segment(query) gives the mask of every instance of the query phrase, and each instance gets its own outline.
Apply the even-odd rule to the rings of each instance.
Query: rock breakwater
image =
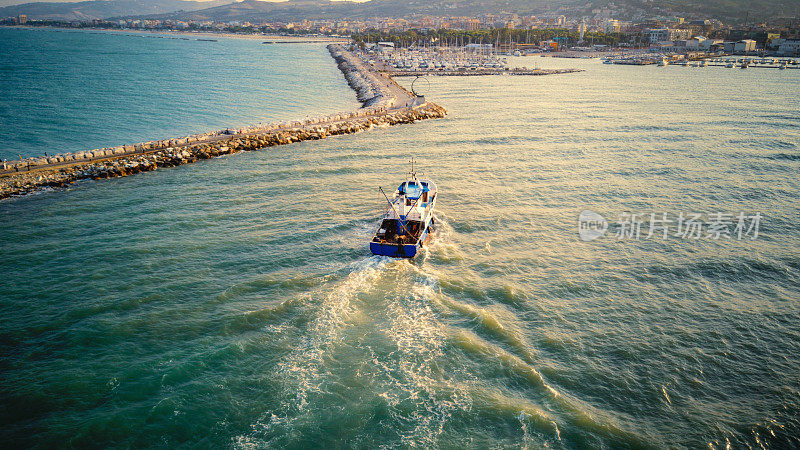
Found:
[[[353,54],[340,45],[330,44],[329,50],[363,105],[360,110],[298,121],[292,121],[216,131],[174,139],[160,140],[81,152],[67,153],[41,158],[30,158],[10,163],[4,162],[0,170],[0,199],[16,195],[23,195],[44,187],[64,187],[78,180],[120,177],[164,167],[170,167],[234,153],[364,131],[377,127],[388,126],[442,117],[446,114],[444,108],[414,96],[387,77],[378,74]]]
[[[64,187],[78,180],[111,178],[130,175],[141,172],[154,170],[160,167],[171,167],[220,156],[309,140],[315,140],[337,135],[348,134],[369,130],[376,127],[388,126],[442,117],[447,113],[443,108],[432,103],[426,103],[418,107],[386,112],[329,123],[311,124],[300,127],[233,136],[227,139],[211,142],[192,143],[181,147],[170,147],[152,152],[120,158],[114,158],[47,171],[28,171],[0,178],[0,199],[15,195],[22,195],[43,187]]]
[[[328,48],[330,52],[351,88],[355,90],[359,101],[366,107],[391,108],[397,99],[388,87],[388,84],[385,78],[369,68],[359,57],[350,52],[346,51],[340,45],[329,45]]]

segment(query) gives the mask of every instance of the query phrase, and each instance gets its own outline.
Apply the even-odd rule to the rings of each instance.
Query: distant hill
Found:
[[[530,0],[373,0],[362,3],[347,1],[313,0],[291,0],[283,2],[270,2],[251,0],[233,3],[229,0],[216,0],[208,2],[173,0],[97,0],[74,3],[31,3],[0,8],[0,18],[25,14],[34,19],[84,19],[118,17],[122,16],[188,20],[247,21],[276,21],[285,22],[306,19],[363,19],[373,17],[407,17],[413,15],[452,16],[466,16],[505,12],[527,15],[565,15],[572,18],[579,17],[591,18],[600,13],[623,20],[637,20],[655,17],[679,16],[689,19],[718,19],[728,23],[741,23],[747,18],[750,23],[774,17],[800,16],[800,0]]]
[[[302,20],[350,18],[364,18],[365,11],[374,9],[370,2],[364,3],[358,3],[346,1],[312,0],[292,0],[284,2],[271,2],[251,0],[246,0],[239,2],[226,4],[201,10],[180,12],[156,16],[152,18],[188,20],[245,21],[257,22],[264,21],[280,21],[285,22]],[[396,10],[387,15],[394,16],[403,14]]]
[[[176,0],[95,0],[71,3],[63,2],[38,2],[9,6],[0,8],[0,18],[17,16],[21,14],[27,15],[29,19],[78,20],[104,19],[112,17],[127,16],[139,16],[161,14],[179,11],[190,11],[204,9],[226,3],[232,0],[214,0],[207,2]]]
[[[314,0],[292,0],[276,3],[253,0],[163,16],[185,20],[254,21],[295,21],[305,19],[337,19],[346,18],[363,19],[371,17],[407,17],[415,14],[438,16],[464,16],[508,12],[524,15],[565,15],[569,17],[593,17],[601,10],[606,10],[611,17],[626,20],[637,20],[655,17],[677,16],[689,19],[718,19],[728,23],[742,23],[747,17],[750,23],[774,17],[800,16],[800,0],[709,0],[705,1],[689,0],[373,0],[363,3],[344,1]]]

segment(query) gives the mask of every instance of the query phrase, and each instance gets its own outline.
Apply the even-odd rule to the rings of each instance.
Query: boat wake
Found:
[[[301,334],[270,371],[270,382],[280,386],[278,398],[271,398],[261,418],[250,426],[249,432],[233,440],[239,447],[276,447],[319,444],[374,447],[436,446],[450,441],[448,422],[471,423],[476,415],[504,425],[500,437],[510,442],[562,444],[563,430],[588,427],[608,435],[612,442],[642,442],[579,401],[559,392],[536,367],[543,365],[538,355],[527,342],[514,314],[501,304],[489,305],[473,304],[450,294],[443,284],[460,252],[453,242],[454,231],[445,218],[438,217],[435,237],[417,260],[400,260],[376,256],[354,262],[306,295],[298,322]],[[476,429],[475,440],[461,443],[496,442],[495,430]],[[516,437],[507,433],[516,427]]]
[[[252,433],[234,438],[234,444],[241,447],[287,445],[297,438],[297,434],[306,424],[302,423],[311,401],[310,397],[323,390],[326,353],[341,340],[341,331],[357,312],[352,303],[354,298],[367,290],[379,275],[388,261],[380,258],[369,258],[350,265],[350,274],[335,286],[305,294],[305,315],[312,316],[308,325],[299,342],[293,343],[294,350],[290,351],[276,366],[274,371],[277,375],[276,382],[282,384],[281,399],[278,405],[272,408],[251,426]],[[284,329],[278,328],[273,331],[280,333]]]
[[[307,314],[310,319],[303,336],[276,366],[277,380],[282,386],[280,404],[266,412],[251,427],[250,432],[235,439],[234,444],[241,447],[295,445],[312,436],[326,420],[359,412],[365,417],[352,433],[353,439],[374,439],[380,436],[392,436],[390,440],[401,446],[435,445],[453,413],[469,411],[471,403],[468,387],[461,379],[468,375],[458,367],[449,367],[445,353],[448,341],[446,327],[440,322],[430,300],[435,294],[435,281],[412,262],[381,257],[371,257],[351,265],[347,276],[309,296],[307,300]],[[376,447],[385,443],[381,441],[351,442]],[[378,427],[380,431],[365,433],[362,429]]]

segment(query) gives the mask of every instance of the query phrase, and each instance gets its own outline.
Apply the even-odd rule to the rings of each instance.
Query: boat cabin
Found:
[[[389,244],[411,244],[419,240],[425,230],[427,221],[430,214],[429,207],[434,201],[436,194],[436,187],[432,181],[412,179],[401,183],[395,192],[390,207],[387,211],[375,236],[372,241]]]

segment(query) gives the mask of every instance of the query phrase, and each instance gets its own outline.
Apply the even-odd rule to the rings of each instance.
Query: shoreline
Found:
[[[28,194],[44,187],[63,187],[82,179],[98,179],[125,176],[162,167],[171,167],[218,156],[308,140],[315,140],[337,135],[354,133],[380,127],[444,117],[447,111],[440,106],[413,95],[386,75],[378,73],[339,44],[328,44],[328,50],[363,106],[359,110],[298,121],[289,121],[244,127],[234,130],[219,130],[189,136],[100,149],[6,162],[0,168],[0,199]]]

